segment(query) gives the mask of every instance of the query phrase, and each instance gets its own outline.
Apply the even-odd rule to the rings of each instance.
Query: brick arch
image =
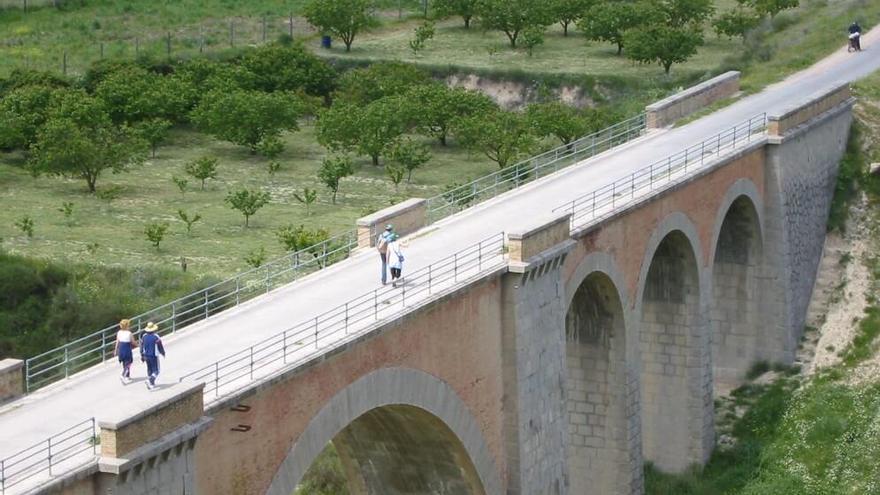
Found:
[[[687,215],[677,211],[662,219],[653,231],[647,243],[639,274],[634,312],[639,322],[639,373],[643,456],[664,471],[681,471],[694,463],[703,463],[711,452],[714,441],[713,431],[711,369],[707,330],[708,275],[703,264],[703,251],[697,229]]]
[[[329,442],[360,418],[369,418],[371,412],[384,409],[399,417],[423,414],[437,429],[447,428],[446,442],[459,446],[461,451],[450,454],[460,463],[464,478],[476,487],[475,493],[493,495],[502,493],[500,477],[478,424],[465,405],[450,386],[433,375],[414,369],[394,367],[376,370],[360,378],[333,396],[309,422],[305,430],[294,442],[273,478],[267,493],[271,495],[291,495],[315,459]]]
[[[762,312],[767,279],[759,275],[768,271],[765,261],[763,218],[763,206],[757,189],[751,181],[740,178],[729,188],[720,204],[716,217],[708,269],[711,276],[711,289],[710,330],[713,371],[716,393],[722,393],[738,385],[751,365],[761,357],[763,344],[767,339],[768,318]]]
[[[611,255],[594,251],[581,261],[566,284],[566,402],[568,421],[567,459],[571,493],[632,493],[640,488],[642,467],[638,417],[638,376],[628,364],[637,335],[631,335],[630,315],[623,276]]]

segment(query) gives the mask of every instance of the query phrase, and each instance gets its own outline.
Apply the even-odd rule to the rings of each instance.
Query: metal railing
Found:
[[[346,258],[357,245],[357,231],[351,230],[275,260],[130,318],[133,331],[138,332],[151,320],[159,325],[161,334],[173,333],[186,327],[295,280],[310,273]],[[25,367],[26,389],[29,392],[60,379],[64,379],[77,372],[113,358],[115,335],[119,328],[118,323],[77,339],[60,347],[27,359]]]
[[[540,154],[523,161],[444,192],[427,200],[427,209],[428,219],[431,223],[548,175],[586,159],[609,150],[642,135],[646,128],[645,113],[633,117],[602,130]]]
[[[98,434],[95,418],[89,419],[68,428],[38,443],[0,460],[0,493],[5,494],[7,490],[47,471],[49,476],[53,476],[60,469],[64,471],[87,464],[96,458],[98,446]],[[80,456],[89,451],[91,451],[91,456]]]
[[[348,257],[358,243],[357,230],[350,230],[314,245],[289,254],[283,257],[130,318],[134,331],[139,332],[150,320],[160,325],[160,334],[173,333],[189,325],[219,313],[307,274]],[[564,168],[640,136],[645,129],[645,115],[641,114],[617,124],[473,181],[427,200],[429,222],[435,221]],[[112,325],[93,333],[76,339],[64,345],[27,359],[25,366],[25,380],[26,392],[30,392],[92,366],[112,359],[118,325]]]
[[[406,276],[397,287],[386,286],[367,292],[336,307],[180,378],[180,380],[205,381],[204,395],[215,399],[222,396],[221,389],[242,386],[284,368],[301,363],[344,343],[351,337],[371,328],[377,323],[388,319],[453,287],[457,284],[504,265],[504,233],[499,233]]]
[[[639,200],[646,192],[663,190],[689,178],[689,174],[701,168],[706,162],[715,159],[723,152],[752,141],[756,134],[765,131],[767,121],[766,114],[762,113],[684,150],[669,156],[616,181],[577,198],[554,209],[554,212],[569,212],[572,231],[590,222],[607,217]]]

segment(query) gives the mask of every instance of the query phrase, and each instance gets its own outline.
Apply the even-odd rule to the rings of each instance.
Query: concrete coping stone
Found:
[[[682,101],[704,92],[711,88],[728,82],[732,80],[738,80],[742,73],[738,71],[729,71],[725,73],[708,80],[651,104],[646,107],[646,111],[658,111],[674,105]]]
[[[522,240],[531,236],[539,232],[553,227],[562,222],[569,222],[570,213],[566,212],[567,213],[556,213],[539,217],[539,219],[533,222],[532,226],[506,233],[509,240]]]
[[[14,372],[20,369],[24,366],[24,361],[19,359],[8,358],[6,359],[0,360],[0,375]]]
[[[117,411],[112,414],[106,419],[101,419],[97,422],[100,428],[106,430],[118,430],[167,407],[172,404],[180,401],[186,397],[195,394],[203,394],[204,382],[183,382],[174,385],[169,389],[170,393],[157,402],[151,403],[146,405],[142,402],[136,402],[128,403],[121,411]]]
[[[357,220],[356,225],[362,227],[369,227],[381,223],[399,216],[403,213],[419,208],[427,201],[422,198],[411,198],[361,218]]]
[[[768,120],[782,120],[793,115],[806,107],[816,103],[835,93],[839,92],[849,87],[849,82],[827,86],[813,93],[805,98],[787,106],[780,114],[768,115]]]

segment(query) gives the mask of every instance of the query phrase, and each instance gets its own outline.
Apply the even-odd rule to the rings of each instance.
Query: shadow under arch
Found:
[[[716,392],[735,388],[755,361],[762,357],[762,347],[773,335],[766,335],[773,324],[762,317],[761,308],[764,300],[766,279],[760,277],[764,266],[763,231],[757,200],[753,191],[745,185],[735,184],[729,193],[731,197],[723,203],[716,222],[716,235],[713,247],[712,270],[712,291],[710,319],[711,337],[711,350]]]
[[[501,479],[478,425],[465,405],[448,384],[425,372],[406,368],[383,368],[365,375],[336,394],[311,420],[305,430],[294,442],[275,474],[267,493],[273,495],[291,495],[313,462],[330,441],[334,441],[345,466],[352,493],[387,494],[407,493],[470,494],[501,494]],[[376,443],[380,437],[384,443]]]
[[[643,457],[665,472],[680,472],[692,464],[706,462],[714,444],[712,409],[711,370],[709,363],[706,309],[707,292],[704,272],[701,268],[702,251],[696,229],[687,216],[681,213],[673,213],[660,222],[649,241],[640,273],[636,309],[641,325],[639,334],[641,418]]]
[[[625,306],[618,286],[607,273],[595,269],[585,276],[573,292],[566,314],[566,403],[568,422],[567,458],[571,493],[631,493],[633,484],[633,462],[641,457],[632,452],[630,434],[633,430],[628,419],[638,415],[627,413],[636,406],[627,400],[636,396],[627,391],[637,386],[634,375],[628,372]]]

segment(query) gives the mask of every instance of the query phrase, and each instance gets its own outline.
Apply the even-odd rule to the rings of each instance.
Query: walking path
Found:
[[[497,233],[523,228],[563,204],[763,112],[774,113],[832,84],[859,79],[880,67],[880,47],[872,49],[880,39],[880,28],[864,36],[865,51],[858,54],[837,53],[813,67],[765,90],[708,116],[677,129],[655,132],[628,144],[437,223],[408,243],[406,272],[410,273]],[[177,382],[179,378],[376,288],[379,283],[378,256],[370,249],[317,273],[190,327],[185,331],[164,339],[168,355],[161,363],[160,383],[169,384]],[[0,460],[92,416],[99,419],[125,404],[127,409],[134,405],[148,406],[169,393],[161,388],[149,393],[140,380],[123,387],[118,378],[118,363],[110,362],[49,386],[0,408]],[[143,377],[146,369],[137,362],[132,371],[133,377]]]

